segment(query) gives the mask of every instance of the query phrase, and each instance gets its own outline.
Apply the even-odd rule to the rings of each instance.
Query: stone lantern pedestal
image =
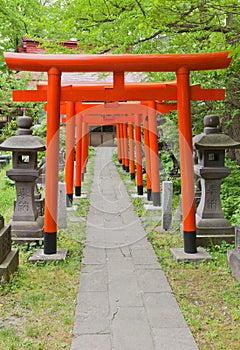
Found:
[[[20,243],[43,240],[43,217],[39,215],[36,205],[34,192],[35,192],[36,181],[39,176],[39,170],[37,167],[37,152],[46,149],[42,139],[36,136],[33,136],[30,128],[32,124],[32,117],[23,116],[18,118],[18,124],[19,129],[16,136],[11,137],[3,142],[0,146],[0,149],[13,151],[13,160],[12,169],[7,170],[7,176],[15,182],[16,190],[16,198],[14,206],[14,214],[11,222],[12,232],[12,237],[13,241]]]
[[[199,204],[196,211],[196,222],[197,246],[206,246],[211,243],[218,244],[224,240],[230,243],[234,242],[235,237],[234,228],[227,219],[225,219],[221,206],[220,197],[220,192],[222,180],[230,174],[231,170],[230,168],[224,166],[225,154],[225,149],[240,147],[240,144],[231,139],[230,137],[222,133],[219,128],[219,118],[214,115],[204,116],[204,133],[198,135],[193,138],[193,144],[194,148],[197,152],[197,159],[198,163],[194,166],[194,171],[198,178],[200,178],[201,196]]]

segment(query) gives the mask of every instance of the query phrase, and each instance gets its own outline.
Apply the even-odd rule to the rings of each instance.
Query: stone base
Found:
[[[67,212],[75,211],[79,208],[78,207],[77,205],[71,205],[73,206],[69,207],[66,208]]]
[[[211,258],[210,254],[206,252],[204,248],[200,247],[197,248],[197,253],[192,254],[186,253],[185,253],[183,248],[170,248],[170,251],[173,256],[177,262],[186,262],[197,263],[203,260],[210,260]]]
[[[196,229],[196,238],[197,246],[201,246],[205,247],[210,245],[213,244],[220,244],[223,242],[221,241],[226,241],[228,243],[234,243],[235,239],[235,236],[234,227],[225,228],[221,229],[208,228],[204,229],[197,226]]]
[[[13,248],[9,253],[5,259],[0,265],[0,283],[9,281],[11,274],[12,274],[17,270],[19,263],[19,253],[17,248]]]
[[[65,260],[67,255],[68,249],[62,248],[58,248],[56,254],[44,254],[44,250],[43,249],[39,249],[35,251],[31,257],[29,259],[30,262],[45,261],[64,260]]]
[[[29,242],[27,243],[44,240],[43,239],[44,219],[43,217],[38,217],[36,221],[13,221],[13,220],[10,222],[11,226],[12,241],[20,244],[22,243]]]
[[[147,194],[140,195],[135,193],[132,193],[131,196],[133,198],[138,198],[143,199],[141,200],[145,203],[149,203],[148,199],[147,198]]]
[[[238,282],[240,282],[240,253],[238,250],[234,249],[235,250],[229,250],[227,251],[227,255],[228,263],[232,271],[233,275]]]
[[[73,199],[75,203],[75,200],[77,202],[81,200],[82,199],[88,198],[87,197],[87,195],[83,193],[82,192],[81,196],[79,196],[73,195]]]
[[[161,211],[162,209],[162,207],[160,206],[153,206],[153,204],[145,204],[144,207],[145,210],[148,211]]]
[[[234,243],[235,239],[235,227],[230,225],[229,221],[223,218],[207,219],[203,219],[196,215],[196,228],[197,246],[208,246],[212,244],[221,244],[223,240],[229,243]]]
[[[205,235],[207,236],[201,235],[197,235],[196,238],[197,245],[205,247],[212,245],[221,245],[222,242],[225,241],[230,244],[234,243],[235,238],[234,236],[226,235]]]

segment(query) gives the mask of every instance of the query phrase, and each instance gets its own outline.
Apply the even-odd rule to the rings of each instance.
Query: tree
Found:
[[[198,0],[192,1],[170,0],[155,0],[150,2],[146,0],[66,0],[64,1],[57,1],[52,5],[48,7],[49,12],[44,19],[45,27],[49,38],[63,40],[77,38],[86,51],[97,52],[141,52],[194,52],[224,50],[239,43],[239,21],[240,5],[238,0]],[[42,28],[40,24],[38,31]]]
[[[12,89],[25,89],[31,79],[31,74],[27,73],[16,74],[8,70],[4,62],[3,55],[3,51],[17,51],[17,47],[21,44],[22,36],[28,34],[33,31],[33,22],[41,18],[41,15],[45,7],[37,0],[0,0],[0,113],[10,116],[11,121],[5,125],[1,132],[0,138],[4,139],[15,133],[16,127],[16,118],[19,114],[23,113],[22,109],[27,109],[26,113],[34,118],[38,118],[40,111],[40,105],[29,103],[12,103],[11,92],[12,94]]]
[[[17,46],[21,44],[21,40],[23,35],[27,35],[33,31],[33,24],[37,18],[41,18],[43,6],[38,0],[0,0],[0,62],[2,70],[7,67],[3,63],[3,57],[2,53],[5,51],[17,51]]]
[[[68,52],[61,44],[64,41],[74,38],[78,40],[80,49],[87,53],[184,53],[229,50],[233,50],[234,54],[232,66],[227,70],[210,72],[192,72],[191,77],[191,83],[201,83],[203,87],[218,87],[227,86],[227,98],[225,102],[215,102],[193,103],[194,134],[202,130],[202,117],[208,113],[218,113],[224,125],[231,125],[232,116],[240,115],[237,89],[233,99],[233,93],[239,78],[239,62],[240,50],[238,45],[240,37],[239,27],[240,5],[239,0],[197,0],[193,1],[173,0],[68,0],[48,1],[26,0],[0,0],[1,8],[2,23],[0,27],[4,47],[15,51],[21,35],[27,35],[38,40],[51,52]],[[163,73],[149,73],[148,80],[164,80],[175,79],[175,74]]]

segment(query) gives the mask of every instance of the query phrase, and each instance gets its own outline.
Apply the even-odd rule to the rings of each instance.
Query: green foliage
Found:
[[[141,198],[133,198],[132,201],[134,208],[138,216],[141,217],[144,215],[145,211],[144,206],[143,206]]]
[[[231,224],[240,224],[240,178],[239,174],[240,170],[238,165],[237,165],[236,161],[227,160],[226,164],[232,169],[231,174],[223,180],[221,187],[221,202],[225,217],[230,220]]]
[[[170,0],[155,0],[150,2],[146,0],[124,0],[120,1],[98,0],[59,0],[55,1],[21,0],[1,0],[0,13],[1,23],[0,28],[2,51],[15,51],[23,34],[36,39],[50,52],[65,52],[74,53],[78,52],[101,53],[109,52],[114,53],[181,53],[232,50],[233,63],[228,70],[209,72],[191,72],[191,84],[202,82],[202,87],[227,87],[227,97],[226,102],[201,101],[192,103],[193,125],[193,133],[196,134],[202,131],[202,119],[204,115],[211,113],[219,114],[224,125],[230,126],[234,117],[239,113],[239,69],[239,25],[240,5],[238,0],[200,0],[192,1]],[[157,81],[175,79],[175,73],[149,73],[146,79]],[[78,40],[79,47],[75,50],[71,50],[61,45],[63,41],[73,38]],[[173,118],[176,124],[176,113],[172,113]]]
[[[23,72],[17,75],[12,72],[4,72],[0,71],[0,102],[1,114],[7,116],[11,120],[7,123],[5,123],[3,127],[0,131],[0,140],[4,140],[7,138],[16,134],[17,127],[16,123],[17,117],[22,115],[25,113],[33,118],[33,125],[40,119],[41,119],[43,107],[42,108],[42,103],[30,103],[32,102],[24,103],[16,103],[18,104],[12,102],[12,89],[26,89],[28,86],[31,79],[31,72]]]
[[[104,52],[108,51],[121,52],[132,52],[136,53],[143,52],[188,52],[213,51],[227,49],[229,45],[236,46],[239,38],[238,24],[239,18],[239,2],[235,0],[202,1],[198,0],[194,2],[190,1],[173,0],[169,1],[161,0],[150,1],[144,0],[122,0],[121,2],[104,0],[66,0],[54,2],[51,6],[43,8],[41,21],[36,17],[33,25],[29,27],[35,30],[31,33],[44,38],[47,30],[48,38],[63,40],[74,38],[78,39],[82,48],[92,52]]]
[[[38,0],[0,0],[0,61],[0,69],[6,70],[6,66],[4,65],[2,53],[5,51],[16,51],[17,47],[21,42],[21,37],[30,33],[28,32],[33,30],[33,23],[41,18],[42,9],[43,7]]]
[[[6,174],[6,170],[11,166],[9,165],[8,165],[1,169],[0,170],[0,214],[4,215],[5,222],[7,223],[10,219],[12,217],[14,204],[14,200],[16,196],[16,194],[14,182],[9,179]]]

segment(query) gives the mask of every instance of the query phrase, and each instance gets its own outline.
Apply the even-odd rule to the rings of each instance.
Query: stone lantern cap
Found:
[[[193,144],[196,149],[206,149],[206,150],[210,149],[221,150],[233,148],[240,148],[240,143],[238,142],[237,142],[227,135],[221,132],[219,126],[219,117],[216,115],[208,115],[204,117],[204,132],[198,135],[196,135],[193,139]]]
[[[29,117],[24,115],[18,118],[17,124],[19,128],[16,136],[13,136],[9,138],[2,143],[0,145],[0,149],[4,150],[15,151],[40,151],[45,150],[45,144],[43,140],[39,137],[37,136],[33,136],[31,131],[30,128],[32,125],[32,117]]]

